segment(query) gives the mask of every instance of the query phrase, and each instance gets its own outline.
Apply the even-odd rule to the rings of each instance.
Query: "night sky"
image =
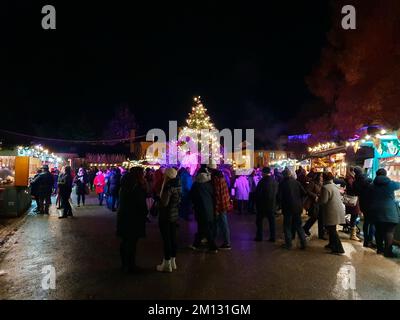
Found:
[[[3,5],[1,12],[2,34],[1,47],[0,97],[2,120],[0,128],[31,134],[43,133],[50,137],[56,136],[56,128],[65,123],[73,124],[85,117],[99,136],[114,107],[127,103],[136,116],[142,133],[151,128],[157,127],[166,128],[168,120],[177,120],[182,123],[190,110],[193,95],[201,95],[217,128],[263,127],[262,118],[275,123],[284,123],[293,118],[304,103],[313,99],[303,79],[318,61],[330,26],[330,13],[329,1],[315,1],[275,1],[243,2],[239,3],[214,1],[190,1],[174,4],[170,1],[151,2],[147,5],[126,6],[113,1],[88,7],[66,1],[29,4],[29,2],[15,1]],[[41,26],[41,7],[45,4],[54,4],[57,11],[57,30],[43,30]]]

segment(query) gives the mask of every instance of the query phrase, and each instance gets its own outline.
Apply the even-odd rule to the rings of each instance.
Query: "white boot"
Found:
[[[171,260],[167,260],[163,259],[163,262],[159,265],[157,265],[156,269],[158,270],[156,271],[163,272],[172,272]]]
[[[362,240],[357,237],[357,228],[355,227],[354,226],[351,230],[350,240],[359,241],[360,241]]]
[[[171,257],[171,266],[173,270],[177,270],[176,259],[175,257]]]

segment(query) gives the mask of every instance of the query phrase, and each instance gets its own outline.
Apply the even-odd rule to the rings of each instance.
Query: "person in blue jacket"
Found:
[[[371,216],[371,220],[375,224],[376,230],[375,239],[376,237],[377,251],[378,254],[384,254],[385,257],[395,257],[392,247],[395,229],[397,225],[400,221],[399,216],[400,212],[399,205],[395,200],[394,190],[395,191],[400,189],[400,183],[393,181],[387,177],[387,173],[385,169],[379,169],[376,173],[376,177],[373,182],[369,199],[369,212]]]
[[[183,167],[179,169],[178,175],[180,180],[181,186],[181,201],[179,211],[179,216],[185,220],[189,220],[189,217],[192,212],[191,205],[190,192],[193,182],[192,183],[192,178],[187,168]]]

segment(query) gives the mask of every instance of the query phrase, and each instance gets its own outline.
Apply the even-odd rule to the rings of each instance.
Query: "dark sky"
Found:
[[[301,105],[312,98],[304,82],[304,78],[318,61],[330,24],[329,1],[242,1],[238,4],[219,1],[187,1],[183,3],[145,1],[148,5],[122,5],[114,1],[83,8],[81,2],[61,1],[31,4],[17,0],[1,8],[2,34],[1,44],[0,101],[2,116],[0,128],[33,134],[39,125],[49,138],[62,123],[74,123],[84,116],[99,134],[107,118],[111,116],[113,108],[127,102],[136,116],[143,132],[152,127],[166,127],[168,120],[178,120],[181,124],[190,110],[193,95],[201,95],[217,128],[249,126],[254,119],[271,118],[284,122],[294,117]],[[41,7],[45,4],[54,4],[57,11],[57,30],[42,30],[41,25]]]

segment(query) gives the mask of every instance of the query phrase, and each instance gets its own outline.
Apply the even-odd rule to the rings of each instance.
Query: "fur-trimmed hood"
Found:
[[[211,179],[211,175],[208,173],[201,173],[196,176],[196,182],[201,183],[205,183],[210,181]]]

